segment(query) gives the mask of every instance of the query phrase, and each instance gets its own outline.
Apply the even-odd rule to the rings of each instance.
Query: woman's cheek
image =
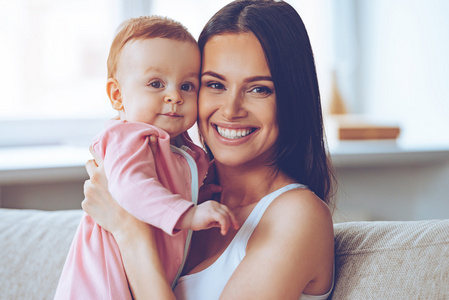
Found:
[[[206,126],[211,115],[213,110],[212,105],[213,101],[214,100],[209,97],[208,96],[206,92],[202,91],[201,90],[199,94],[198,107],[198,112],[199,128],[203,134],[203,130],[206,130],[205,126]]]

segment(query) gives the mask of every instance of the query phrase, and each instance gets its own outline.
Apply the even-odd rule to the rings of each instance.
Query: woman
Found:
[[[222,236],[216,228],[194,233],[190,252],[183,273],[174,291],[178,299],[326,299],[333,287],[333,226],[328,206],[331,189],[331,174],[325,150],[320,99],[312,51],[305,27],[296,11],[285,2],[241,0],[230,3],[217,13],[206,25],[199,39],[202,56],[201,85],[199,96],[199,130],[208,151],[214,159],[214,169],[210,174],[222,188],[216,199],[230,208],[241,225],[240,229],[230,229],[227,235]],[[171,299],[175,297],[162,275],[162,269],[152,237],[152,230],[122,210],[107,191],[107,182],[101,168],[101,161],[97,161],[99,167],[88,161],[87,169],[92,179],[85,184],[86,199],[82,206],[99,224],[112,233],[117,240],[133,294],[136,298]],[[214,184],[209,189],[218,189]]]

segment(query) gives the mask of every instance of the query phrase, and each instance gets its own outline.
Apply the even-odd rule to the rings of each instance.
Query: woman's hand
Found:
[[[90,180],[85,181],[84,188],[84,192],[85,198],[82,202],[82,208],[87,214],[93,218],[93,220],[103,228],[113,234],[120,230],[120,220],[128,215],[131,217],[116,201],[109,192],[108,187],[108,181],[103,168],[103,160],[93,150],[91,146],[89,149],[95,159],[89,160],[86,164],[86,169],[89,176]]]

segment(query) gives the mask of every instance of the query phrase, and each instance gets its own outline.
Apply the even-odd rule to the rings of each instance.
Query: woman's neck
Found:
[[[231,208],[247,206],[259,201],[263,197],[273,191],[283,186],[293,182],[294,181],[283,173],[277,171],[275,167],[260,164],[256,166],[250,167],[246,166],[242,167],[227,166],[216,162],[216,170],[219,183],[222,188],[221,198],[221,202]]]

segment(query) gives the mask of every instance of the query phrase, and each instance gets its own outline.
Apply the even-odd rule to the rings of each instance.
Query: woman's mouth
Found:
[[[227,139],[231,139],[233,140],[242,138],[249,135],[254,132],[257,128],[241,128],[237,129],[231,128],[226,128],[213,124],[214,128],[215,128],[219,135]]]

